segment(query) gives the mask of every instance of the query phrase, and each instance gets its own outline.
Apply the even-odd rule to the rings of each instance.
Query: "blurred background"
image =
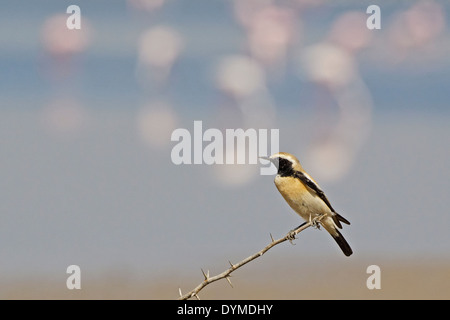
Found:
[[[336,210],[353,223],[342,231],[355,253],[347,259],[325,231],[310,228],[300,234],[294,245],[283,243],[232,275],[233,288],[224,280],[212,284],[199,293],[202,299],[409,299],[450,299],[450,215],[449,211],[450,61],[449,3],[445,1],[355,1],[277,0],[193,1],[160,0],[32,1],[3,1],[0,22],[0,299],[92,298],[177,299],[179,287],[185,294],[203,280],[200,268],[216,274],[269,244],[271,234],[278,239],[302,222],[281,197],[273,183],[273,177],[259,175],[260,165],[173,165],[170,155],[175,143],[170,138],[174,128],[186,128],[193,134],[193,120],[203,120],[203,129],[280,129],[280,151],[295,154],[324,190]],[[67,268],[72,263],[81,267],[81,290],[66,289]],[[375,264],[381,267],[381,290],[367,290],[367,266]],[[74,3],[81,8],[81,30],[68,30],[66,8]],[[377,4],[381,10],[381,30],[371,30],[366,27],[368,5]]]

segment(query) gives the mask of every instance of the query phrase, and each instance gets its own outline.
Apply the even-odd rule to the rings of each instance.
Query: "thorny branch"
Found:
[[[277,240],[273,239],[272,235],[270,235],[271,239],[271,243],[258,252],[235,264],[229,262],[230,268],[219,274],[215,276],[210,277],[209,271],[205,272],[201,270],[203,274],[204,279],[199,285],[189,292],[183,295],[180,288],[179,291],[180,297],[177,299],[182,300],[186,300],[192,297],[199,299],[198,294],[204,287],[211,283],[225,278],[229,283],[232,286],[230,279],[230,274],[239,268],[261,256],[270,249],[275,246],[279,244],[288,240],[292,241],[297,234],[311,226],[319,226],[318,223],[324,217],[322,216],[317,217],[317,218],[303,224],[294,230],[290,232],[284,237]]]

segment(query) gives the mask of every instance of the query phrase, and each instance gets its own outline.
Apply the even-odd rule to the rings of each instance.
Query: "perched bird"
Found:
[[[278,171],[274,181],[277,188],[283,197],[294,211],[301,216],[304,220],[309,221],[315,224],[317,219],[323,215],[319,222],[337,243],[345,255],[349,256],[353,253],[351,248],[338,229],[342,228],[341,222],[350,225],[350,222],[336,212],[333,208],[322,190],[316,182],[305,172],[297,158],[289,153],[280,152],[268,157],[260,157],[272,162],[277,167]]]

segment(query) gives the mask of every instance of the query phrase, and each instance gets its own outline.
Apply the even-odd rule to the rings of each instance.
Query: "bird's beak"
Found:
[[[258,158],[263,159],[268,161],[272,161],[273,160],[268,157],[261,156]]]

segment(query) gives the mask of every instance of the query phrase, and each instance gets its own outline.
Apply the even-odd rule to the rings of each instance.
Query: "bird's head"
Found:
[[[274,154],[269,157],[259,157],[261,158],[269,161],[273,163],[276,167],[279,175],[284,176],[290,175],[295,171],[301,171],[303,170],[298,159],[294,156],[288,153],[283,152],[279,152]]]

